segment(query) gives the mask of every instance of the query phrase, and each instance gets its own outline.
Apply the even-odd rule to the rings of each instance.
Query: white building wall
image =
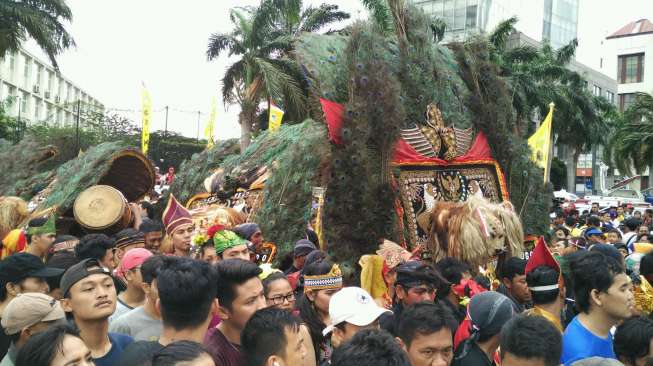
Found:
[[[0,102],[10,98],[20,98],[11,105],[8,111],[9,115],[16,117],[20,116],[20,120],[28,123],[45,122],[60,125],[71,125],[75,120],[77,113],[77,101],[80,100],[82,110],[90,110],[101,111],[105,108],[99,101],[89,95],[62,75],[57,73],[46,63],[38,59],[27,51],[21,49],[16,53],[8,53],[4,58],[0,58]]]
[[[618,84],[618,94],[641,92],[645,92],[649,93],[653,92],[653,34],[644,34],[625,37],[607,39],[604,43],[604,53],[605,73],[618,80],[617,74],[618,64],[618,57],[624,55],[644,53],[644,70],[643,81],[639,83]]]

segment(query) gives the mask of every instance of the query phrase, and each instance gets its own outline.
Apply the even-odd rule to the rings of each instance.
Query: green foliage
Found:
[[[202,152],[206,147],[206,141],[202,140],[198,141],[194,138],[185,137],[177,133],[168,131],[167,135],[163,130],[150,133],[150,143],[148,151],[148,157],[158,166],[164,171],[171,166],[175,167],[177,171],[185,160],[190,158],[195,154]],[[136,146],[140,148],[140,133],[136,138]]]
[[[266,183],[264,204],[253,219],[260,225],[267,239],[275,243],[281,257],[292,250],[294,242],[305,236],[306,226],[311,214],[312,188],[316,186],[324,186],[326,177],[322,176],[322,169],[331,159],[330,147],[327,139],[325,126],[314,121],[308,120],[297,126],[284,126],[276,133],[283,134],[294,134],[294,143],[280,153],[272,166],[271,176]]]
[[[65,28],[63,22],[72,20],[72,12],[63,0],[40,0],[20,1],[11,0],[7,1],[0,1],[0,57],[4,57],[7,52],[17,52],[21,44],[29,38],[34,39],[38,45],[48,56],[54,68],[59,69],[55,57],[67,48],[75,46],[74,40]]]
[[[329,251],[342,266],[345,273],[355,272],[355,261],[363,253],[374,252],[383,237],[396,241],[394,203],[396,192],[392,190],[389,163],[405,117],[400,98],[401,85],[381,54],[387,52],[385,40],[371,27],[359,23],[353,29],[345,54],[351,93],[350,102],[346,104],[342,133],[343,145],[332,149],[331,178],[327,186],[324,222],[325,233],[329,245]]]
[[[616,167],[622,172],[627,175],[632,175],[633,169],[638,173],[642,173],[646,168],[653,165],[653,94],[645,93],[637,93],[635,101],[622,115],[613,113],[611,126],[613,131],[606,147],[606,161],[610,161],[612,166]]]

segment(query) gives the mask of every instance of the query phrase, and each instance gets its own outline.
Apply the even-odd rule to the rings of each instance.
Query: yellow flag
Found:
[[[143,84],[142,95],[142,138],[141,145],[143,154],[147,155],[149,144],[149,129],[151,118],[152,109],[151,100],[149,93]]]
[[[204,133],[205,137],[207,140],[207,149],[211,149],[214,145],[214,131],[215,121],[217,113],[217,101],[214,97],[212,100],[211,110]]]
[[[272,132],[273,132],[279,129],[281,125],[283,116],[284,115],[284,111],[272,103],[270,106],[269,113],[269,120],[268,129]]]
[[[544,169],[544,180],[547,181],[549,166],[550,153],[552,141],[551,142],[552,119],[554,104],[551,102],[549,112],[539,128],[528,140],[528,144],[531,149],[531,159],[535,164]]]

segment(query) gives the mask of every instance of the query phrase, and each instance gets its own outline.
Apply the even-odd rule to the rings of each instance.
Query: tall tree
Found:
[[[72,20],[72,12],[63,0],[1,0],[0,5],[0,57],[4,57],[7,52],[16,52],[28,36],[35,40],[38,45],[48,56],[54,68],[59,69],[56,60],[56,56],[66,49],[75,45],[73,38],[66,30],[63,23]]]
[[[241,151],[245,150],[250,143],[252,130],[257,122],[257,112],[260,101],[266,99],[300,115],[306,112],[306,92],[299,67],[296,62],[287,56],[293,47],[293,38],[303,32],[317,31],[331,23],[348,17],[347,13],[339,12],[337,6],[324,4],[316,8],[309,7],[302,11],[302,0],[264,0],[259,7],[244,7],[232,9],[230,15],[234,28],[230,33],[216,33],[210,36],[207,52],[208,59],[212,60],[223,54],[230,56],[240,56],[239,60],[228,67],[222,80],[222,95],[225,103],[238,103],[241,107],[239,122],[241,126]]]
[[[555,103],[553,131],[557,144],[563,145],[568,149],[571,164],[567,164],[567,188],[573,191],[576,166],[581,153],[589,151],[607,143],[605,131],[608,127],[608,122],[612,115],[613,106],[601,97],[595,97],[587,90],[586,83],[580,74],[569,69],[568,65],[572,61],[578,42],[574,40],[556,51],[546,42],[539,48],[528,45],[508,47],[508,39],[515,30],[516,18],[511,18],[499,24],[493,33],[488,36],[493,48],[492,56],[500,69],[501,75],[507,82],[512,94],[512,103],[516,113],[515,133],[525,138],[534,131],[533,117],[538,116],[541,120],[548,112],[548,106],[551,102]]]
[[[614,131],[606,148],[607,156],[610,160],[613,166],[617,168],[622,172],[628,175],[633,174],[633,168],[635,173],[642,173],[648,166],[650,172],[653,171],[653,94],[645,93],[637,93],[634,103],[623,113],[622,118],[615,123]]]

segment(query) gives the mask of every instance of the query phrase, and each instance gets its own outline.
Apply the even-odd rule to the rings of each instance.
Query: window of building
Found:
[[[605,97],[609,102],[614,104],[614,93],[610,91],[606,91],[605,93]]]
[[[28,115],[28,104],[30,97],[28,93],[22,92],[21,95],[21,101],[20,99],[21,107],[21,113],[23,116]]]
[[[53,76],[52,72],[48,71],[47,76],[47,92],[51,92],[52,91],[53,83]]]
[[[38,98],[34,98],[34,120],[36,121],[40,121],[41,115],[41,102]]]
[[[43,68],[41,65],[37,65],[36,76],[35,84],[36,86],[40,86],[42,77]]]
[[[31,60],[25,55],[24,59],[23,78],[24,78],[23,83],[24,87],[28,89],[31,87],[30,78]]]
[[[11,75],[15,67],[15,63],[16,55],[13,51],[9,55],[9,62],[8,64],[9,70],[8,70],[10,75]]]
[[[638,53],[640,54],[622,55],[618,57],[618,81],[620,84],[633,83],[638,83],[643,81],[644,73],[644,53]]]
[[[597,96],[601,96],[601,91],[602,91],[601,87],[597,86],[598,85],[593,85],[593,95]]]
[[[626,111],[635,100],[635,93],[625,93],[623,94],[619,94],[619,108],[621,112]]]

